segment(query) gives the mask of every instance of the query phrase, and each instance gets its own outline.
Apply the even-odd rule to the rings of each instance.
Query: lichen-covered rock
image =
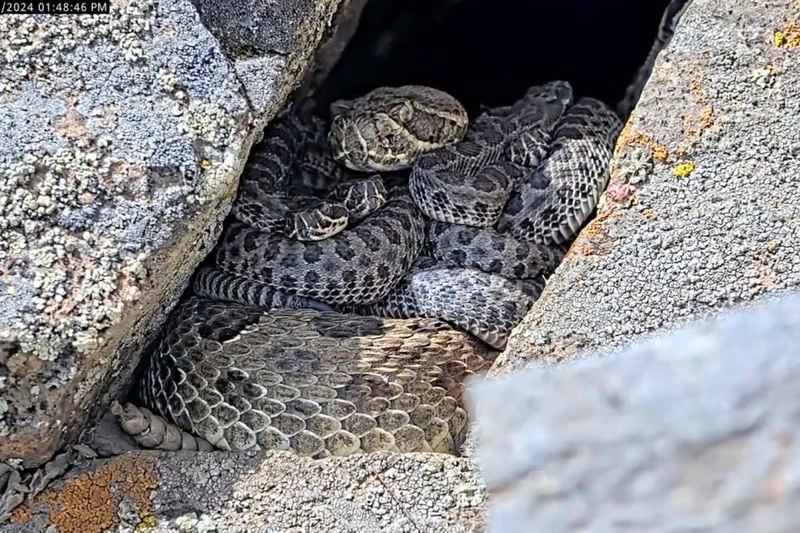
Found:
[[[797,510],[800,506],[800,396],[796,393],[800,375],[800,295],[752,311],[735,313],[633,348],[615,357],[599,357],[562,366],[529,369],[477,386],[473,400],[481,446],[479,457],[490,494],[490,530],[498,533],[522,531],[756,531],[797,532]]]
[[[233,62],[205,27],[189,0],[132,0],[112,3],[111,15],[58,17],[0,16],[0,460],[39,466],[80,430],[92,410],[116,396],[149,339],[218,235],[255,133],[277,112],[308,67],[330,19],[319,14],[337,11],[338,0],[305,1],[291,10],[269,13],[260,22],[292,36],[279,51],[264,50]]]
[[[5,533],[40,532],[53,525],[62,533],[98,533],[109,530],[187,531],[262,532],[304,531],[325,532],[404,532],[433,531],[462,532],[481,531],[484,523],[483,506],[485,494],[468,461],[440,454],[398,454],[380,453],[316,460],[285,453],[236,454],[219,452],[131,452],[109,460],[97,460],[80,470],[75,470],[12,513],[9,525],[0,528]]]
[[[611,169],[613,177],[595,218],[582,232],[521,325],[516,330],[491,372],[496,374],[530,363],[551,363],[574,358],[587,348],[618,349],[637,335],[674,326],[762,296],[800,286],[800,127],[800,60],[797,1],[693,0],[685,11],[667,48],[661,52],[633,115],[620,136]]]

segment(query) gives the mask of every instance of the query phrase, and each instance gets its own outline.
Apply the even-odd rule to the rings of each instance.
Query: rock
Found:
[[[62,533],[98,533],[108,528],[151,528],[158,531],[179,531],[181,526],[199,531],[250,532],[308,531],[331,532],[387,531],[392,532],[440,531],[464,532],[482,530],[484,493],[467,460],[439,454],[397,454],[379,453],[321,460],[306,459],[287,453],[238,454],[218,452],[132,452],[107,460],[95,460],[79,471],[74,471],[13,512],[10,524],[0,528],[4,533],[39,532],[53,525]]]
[[[775,0],[766,5],[738,0],[693,0],[685,11],[667,48],[661,52],[637,106],[620,137],[612,164],[612,181],[594,220],[584,229],[495,364],[494,375],[532,363],[548,364],[575,358],[584,350],[600,349],[614,352],[637,336],[669,328],[739,305],[800,286],[800,182],[800,121],[800,59],[795,1]]]
[[[187,0],[136,0],[113,4],[111,16],[61,17],[0,17],[0,295],[0,460],[31,467],[44,463],[66,442],[72,442],[90,416],[120,394],[146,345],[185,286],[192,271],[214,243],[235,192],[239,174],[256,133],[285,104],[288,94],[299,84],[340,3],[335,0],[297,1],[289,7],[261,12],[259,23],[282,35],[277,46],[250,47],[247,56],[227,57],[228,39],[221,43],[201,24],[195,9]],[[243,34],[235,43],[243,48],[259,34]]]
[[[228,0],[223,6],[215,0],[192,0],[204,25],[219,41],[225,53],[229,57],[253,107],[260,113],[274,114],[298,86],[306,87],[315,79],[326,74],[352,36],[366,0],[283,0],[279,2],[254,2],[250,0]]]
[[[495,532],[530,531],[796,531],[800,491],[800,439],[796,431],[800,421],[800,398],[797,394],[800,366],[800,295],[747,312],[740,312],[634,347],[615,357],[598,357],[558,367],[533,368],[477,385],[472,399],[481,446],[478,454],[490,494],[490,529]]]

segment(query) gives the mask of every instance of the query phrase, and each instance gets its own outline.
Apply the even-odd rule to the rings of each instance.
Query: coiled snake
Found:
[[[511,106],[487,110],[470,122],[462,106],[449,95],[427,87],[380,88],[356,100],[334,103],[329,131],[319,119],[288,115],[273,124],[250,155],[233,212],[210,263],[196,274],[192,295],[173,314],[138,386],[140,401],[184,429],[223,449],[284,448],[315,457],[378,450],[455,452],[464,436],[467,418],[460,404],[464,378],[485,369],[541,290],[543,278],[559,262],[564,247],[594,208],[607,180],[607,168],[620,121],[604,103],[585,97],[572,104],[572,88],[564,81],[535,86]]]

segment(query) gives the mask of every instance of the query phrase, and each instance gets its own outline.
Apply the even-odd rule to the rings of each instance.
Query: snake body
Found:
[[[546,153],[550,133],[572,98],[571,86],[564,82],[554,82],[541,86],[533,87],[514,105],[489,111],[478,117],[469,129],[464,142],[421,156],[414,165],[409,182],[414,199],[428,217],[444,222],[485,227],[493,225],[501,215],[504,207],[516,185],[523,182],[527,174],[533,171]]]
[[[278,448],[316,457],[382,449],[405,451],[455,451],[463,440],[466,417],[459,403],[465,377],[483,370],[540,293],[544,279],[564,254],[562,243],[571,237],[593,208],[607,179],[608,157],[620,122],[604,104],[588,98],[572,104],[572,90],[565,81],[534,87],[511,106],[486,110],[468,125],[466,113],[454,98],[433,89],[414,86],[378,89],[361,98],[334,103],[332,124],[326,136],[318,120],[289,115],[274,123],[249,159],[235,206],[211,261],[194,276],[194,295],[176,310],[145,372],[140,400],[184,429],[226,449]],[[410,168],[410,178],[352,174]]]
[[[540,165],[512,196],[498,225],[498,230],[506,232],[521,240],[543,243],[564,243],[573,237],[595,207],[608,181],[608,167],[617,133],[621,128],[620,120],[614,112],[600,101],[589,98],[582,98],[568,109],[555,128],[548,157]]]
[[[381,450],[455,452],[465,437],[467,418],[461,403],[464,379],[487,367],[497,353],[438,319],[395,320],[305,309],[274,309],[267,312],[261,307],[190,297],[175,310],[165,328],[166,335],[148,361],[139,390],[139,401],[173,421],[182,429],[201,436],[220,449],[239,450],[254,448],[292,450],[301,455],[320,457]]]

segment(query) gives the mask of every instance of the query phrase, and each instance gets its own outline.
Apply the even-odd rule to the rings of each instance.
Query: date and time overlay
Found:
[[[15,14],[20,15],[105,15],[110,14],[111,0],[95,0],[91,1],[77,0],[43,0],[21,1],[10,1],[0,0],[0,15],[11,15]]]

